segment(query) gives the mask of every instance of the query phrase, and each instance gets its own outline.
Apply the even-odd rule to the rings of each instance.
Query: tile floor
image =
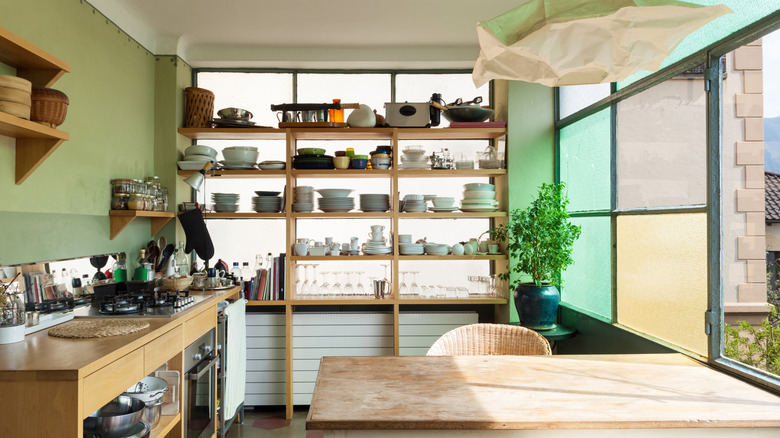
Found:
[[[246,408],[245,417],[243,424],[235,423],[229,428],[226,438],[321,438],[324,434],[320,431],[305,431],[305,422],[308,411],[308,407],[295,408],[292,420],[286,420],[283,406],[282,408]]]

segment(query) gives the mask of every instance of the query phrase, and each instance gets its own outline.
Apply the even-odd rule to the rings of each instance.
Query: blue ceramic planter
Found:
[[[551,329],[555,327],[554,323],[560,299],[560,294],[557,288],[550,285],[538,286],[532,283],[518,285],[514,293],[515,304],[521,324],[526,327],[539,330]]]

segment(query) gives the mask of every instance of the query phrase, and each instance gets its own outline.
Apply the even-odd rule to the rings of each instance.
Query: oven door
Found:
[[[215,387],[216,385],[218,357],[212,352],[203,358],[199,363],[186,373],[185,379],[185,403],[184,410],[185,434],[185,438],[201,438],[214,436],[216,429],[215,413],[216,397]]]

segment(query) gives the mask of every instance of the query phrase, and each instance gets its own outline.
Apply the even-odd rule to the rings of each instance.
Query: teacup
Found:
[[[342,243],[341,248],[342,252],[346,252],[350,251],[351,246],[350,243],[344,242],[346,243]],[[357,240],[354,241],[357,243]]]
[[[499,245],[497,244],[489,244],[488,247],[488,253],[493,254],[498,254],[499,252]]]
[[[442,197],[436,196],[432,201],[435,207],[440,208],[450,208],[454,205],[455,201],[455,197]]]
[[[381,225],[371,225],[370,227],[373,233],[377,233],[377,232],[381,234],[385,229],[385,227]]]
[[[340,250],[337,246],[336,248],[331,248],[330,251],[330,255],[335,256],[339,256],[341,251]]]
[[[369,239],[373,241],[378,241],[382,240],[382,241],[386,240],[382,233],[381,232],[377,233],[378,232],[373,232],[368,234]]]

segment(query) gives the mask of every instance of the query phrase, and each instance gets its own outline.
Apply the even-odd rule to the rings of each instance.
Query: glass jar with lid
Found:
[[[132,192],[134,187],[133,180],[129,179],[112,179],[111,181],[112,189],[112,193],[118,193],[127,194]]]
[[[113,210],[128,210],[128,202],[131,195],[126,193],[115,193],[112,195],[111,208]]]
[[[128,209],[133,210],[145,210],[145,195],[138,193],[134,193],[129,196],[127,206],[128,204]]]

